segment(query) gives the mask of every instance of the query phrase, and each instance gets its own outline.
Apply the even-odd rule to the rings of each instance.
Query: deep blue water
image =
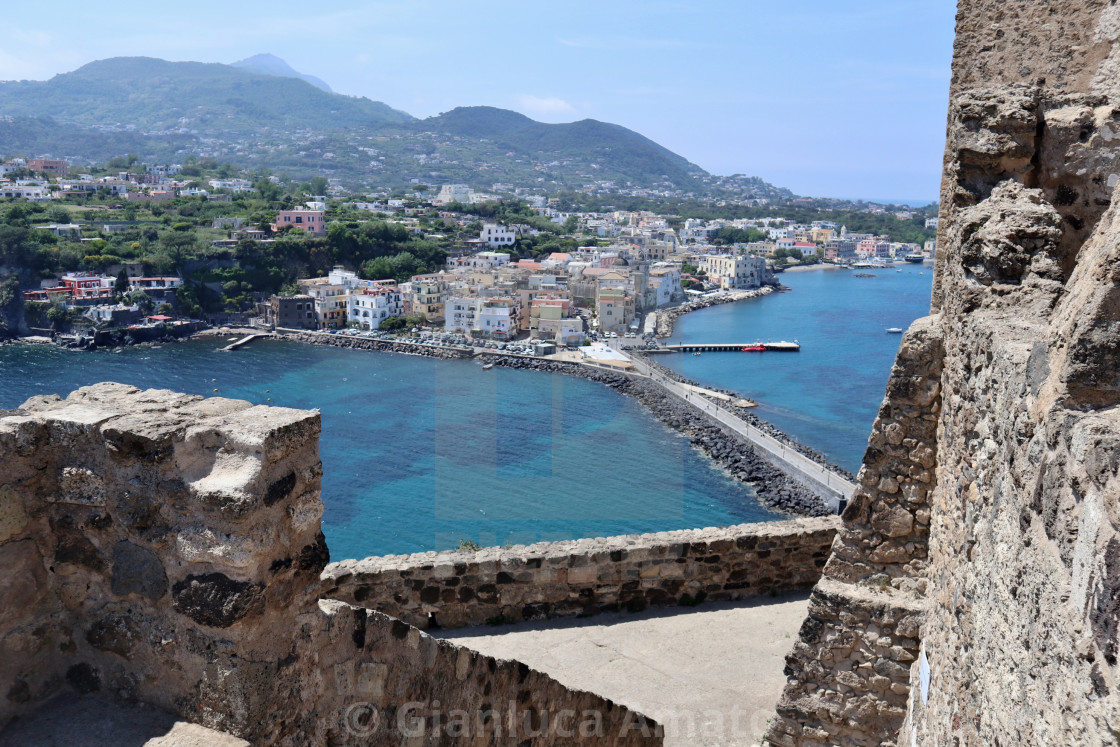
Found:
[[[0,408],[14,408],[34,394],[67,393],[80,386],[106,380],[301,408],[320,407],[322,415],[324,530],[334,559],[455,547],[462,538],[490,545],[732,524],[781,518],[760,506],[749,489],[726,476],[690,447],[687,440],[660,425],[635,402],[593,382],[558,375],[500,369],[482,371],[478,364],[263,341],[231,353],[217,353],[218,340],[205,340],[113,352],[75,353],[48,346],[0,346]]]
[[[758,340],[797,340],[802,344],[800,353],[719,353],[662,355],[658,361],[699,382],[736,391],[759,402],[758,415],[853,472],[858,470],[900,341],[900,335],[885,333],[887,327],[907,328],[911,322],[929,313],[933,265],[907,265],[881,270],[814,270],[781,274],[781,282],[793,290],[748,301],[712,307],[685,315],[677,321],[671,342],[752,342]],[[854,277],[856,273],[873,274],[873,278]]]

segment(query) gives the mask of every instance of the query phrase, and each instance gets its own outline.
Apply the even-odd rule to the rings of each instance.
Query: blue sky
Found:
[[[45,79],[103,57],[132,55],[228,63],[262,52],[277,54],[298,70],[321,77],[338,92],[371,97],[424,118],[461,105],[485,104],[513,109],[549,123],[594,118],[633,128],[714,173],[756,175],[805,195],[933,200],[937,197],[944,137],[955,4],[950,0],[788,0],[782,3],[753,0],[581,0],[545,3],[520,0],[397,0],[393,2],[334,0],[330,3],[191,0],[180,4],[122,1],[110,4],[57,0],[51,3],[12,3],[0,18],[0,79]]]

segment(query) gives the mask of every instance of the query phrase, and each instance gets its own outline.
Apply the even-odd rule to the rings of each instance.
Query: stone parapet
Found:
[[[819,578],[839,523],[836,516],[659,533],[487,549],[379,557],[333,563],[324,571],[322,595],[384,612],[418,627],[452,627],[591,614],[623,610],[638,611],[652,606],[689,605],[706,600],[731,600],[810,588]]]
[[[373,611],[319,598],[320,574],[329,559],[320,524],[318,413],[101,383],[69,395],[32,398],[17,411],[0,411],[0,680],[0,743],[4,726],[65,690],[157,705],[188,721],[267,745],[521,744],[656,745],[663,741],[659,725],[635,712],[592,693],[574,691],[521,663],[500,661],[432,638],[405,623]]]

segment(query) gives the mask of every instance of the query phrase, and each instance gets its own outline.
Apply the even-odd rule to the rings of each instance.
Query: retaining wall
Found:
[[[518,546],[347,560],[329,565],[324,571],[322,596],[378,610],[420,628],[451,627],[592,614],[721,600],[731,600],[811,588],[819,579],[840,522],[837,516],[702,529]]]

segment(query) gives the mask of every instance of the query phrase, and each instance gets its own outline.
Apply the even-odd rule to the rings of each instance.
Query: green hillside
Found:
[[[258,57],[240,63],[285,74],[267,74],[229,65],[124,57],[98,61],[45,81],[0,82],[0,156],[47,156],[67,158],[76,165],[131,153],[148,162],[173,163],[194,155],[305,180],[315,176],[331,177],[355,189],[409,188],[413,184],[467,183],[486,191],[498,183],[548,192],[621,190],[683,197],[741,192],[716,188],[705,170],[632,130],[591,119],[565,124],[544,124],[516,112],[489,107],[462,107],[422,121],[375,100],[334,94],[288,74],[300,75],[278,58]],[[764,183],[750,187],[751,193],[767,196],[775,189]]]
[[[94,62],[44,81],[0,82],[0,115],[49,116],[59,120],[86,126],[131,125],[146,132],[179,130],[241,134],[258,131],[303,129],[332,130],[408,122],[414,118],[380,102],[328,93],[300,79],[261,74],[227,65],[190,62],[170,62],[153,58],[123,57]]]
[[[689,185],[695,178],[707,174],[703,169],[643,136],[624,127],[589,119],[563,124],[547,124],[538,122],[515,112],[489,107],[460,107],[439,116],[415,122],[410,126],[413,131],[436,132],[464,137],[488,139],[498,146],[522,157],[545,163],[570,160],[574,166],[600,170],[599,178],[631,181],[637,183],[653,183],[667,179],[678,185]]]

